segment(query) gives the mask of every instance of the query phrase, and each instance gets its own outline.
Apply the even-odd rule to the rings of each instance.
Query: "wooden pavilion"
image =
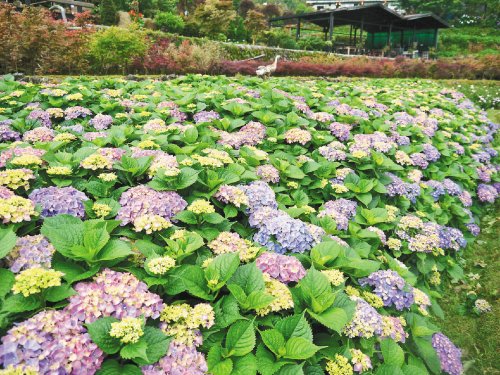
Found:
[[[449,28],[448,24],[437,16],[431,13],[408,15],[403,15],[381,4],[366,5],[333,9],[328,9],[316,12],[279,17],[270,20],[271,26],[277,27],[293,22],[297,25],[295,33],[297,41],[301,36],[301,26],[305,23],[311,23],[320,27],[324,33],[325,40],[331,40],[333,51],[351,54],[368,54],[375,55],[390,51],[395,55],[412,54],[417,50],[421,55],[431,48],[437,48],[438,36],[438,30],[442,28]],[[335,28],[341,26],[350,26],[349,43],[334,43]]]

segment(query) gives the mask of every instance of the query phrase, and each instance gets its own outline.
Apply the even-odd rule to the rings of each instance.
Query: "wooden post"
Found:
[[[349,41],[349,45],[352,45],[352,31],[353,27],[351,23],[350,28]]]
[[[434,34],[434,42],[435,46],[434,46],[437,51],[438,43],[438,30],[436,27]]]
[[[298,41],[300,37],[300,28],[301,24],[300,17],[297,18],[296,31],[296,40]]]
[[[329,39],[331,42],[333,38],[334,24],[334,19],[333,12],[331,12],[329,16]]]
[[[364,20],[364,16],[361,21],[360,32],[360,42],[363,49],[363,36]]]
[[[392,21],[389,26],[389,28],[387,38],[387,44],[390,48],[391,46],[391,42],[392,26]]]

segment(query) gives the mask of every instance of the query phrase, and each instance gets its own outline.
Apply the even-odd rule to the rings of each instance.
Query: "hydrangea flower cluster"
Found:
[[[219,144],[226,145],[236,149],[238,149],[244,145],[251,146],[255,146],[261,143],[264,138],[266,133],[266,129],[264,125],[259,122],[252,121],[245,125],[236,132],[231,133],[214,129],[215,132],[219,134],[220,138],[218,141]]]
[[[61,285],[61,278],[64,274],[61,272],[50,269],[40,268],[42,267],[32,267],[24,270],[15,276],[15,282],[12,288],[13,293],[16,294],[21,293],[25,297],[39,293],[43,290],[52,287]]]
[[[16,195],[8,189],[0,185],[0,218],[3,224],[12,223],[19,223],[23,221],[29,221],[32,216],[36,216],[37,214],[34,203],[30,200]]]
[[[278,183],[280,179],[279,172],[274,166],[270,165],[263,165],[256,168],[256,175],[258,176],[264,181],[268,183]]]
[[[334,201],[333,200],[327,201],[324,205],[323,209],[318,215],[318,217],[323,217],[328,216],[335,220],[337,225],[337,229],[342,230],[347,230],[349,220],[356,215],[357,202],[341,198]]]
[[[0,186],[4,186],[13,190],[20,188],[27,190],[29,188],[30,180],[36,179],[32,171],[28,169],[8,169],[4,171],[0,171]]]
[[[414,297],[412,288],[406,284],[405,280],[395,271],[389,270],[383,270],[374,272],[367,277],[359,280],[361,286],[371,285],[374,289],[374,293],[383,299],[384,306],[393,306],[398,310],[409,309],[414,302]]]
[[[297,143],[304,145],[308,142],[311,141],[312,137],[310,132],[306,130],[298,128],[293,128],[289,130],[284,134],[285,140],[288,144]]]
[[[273,278],[266,273],[264,273],[265,288],[265,292],[275,298],[268,306],[256,310],[257,315],[262,316],[267,315],[272,312],[276,312],[293,308],[294,304],[291,292],[285,284]]]
[[[170,220],[174,215],[186,208],[187,203],[178,193],[170,191],[164,192],[160,192],[156,191],[151,188],[144,185],[139,185],[124,192],[121,196],[119,202],[121,207],[116,218],[122,221],[121,225],[125,225],[130,223],[134,223],[137,219],[145,215],[157,215],[166,220]]]
[[[220,119],[220,115],[217,112],[213,111],[200,111],[193,116],[193,118],[196,124],[211,122],[215,120]]]
[[[370,338],[376,335],[381,335],[383,331],[382,317],[373,307],[360,297],[354,296],[349,297],[356,302],[356,309],[352,320],[344,327],[343,332],[346,335],[351,338],[359,337]]]
[[[120,321],[111,323],[111,328],[108,334],[112,337],[118,338],[123,344],[137,343],[140,338],[144,334],[143,327],[143,319],[139,318],[129,317],[125,317]]]
[[[264,273],[281,282],[286,284],[292,282],[297,282],[305,276],[306,272],[299,260],[294,257],[290,256],[267,252],[265,252],[257,258],[256,263],[257,267]]]
[[[213,309],[210,304],[202,303],[198,304],[193,307],[185,303],[174,305],[167,305],[161,313],[160,320],[163,322],[161,328],[168,336],[172,336],[176,342],[181,343],[189,347],[193,346],[195,347],[201,345],[202,341],[201,333],[199,329],[201,327],[208,329],[214,325],[215,319],[215,314]]]
[[[52,256],[56,250],[50,242],[42,235],[28,236],[17,238],[16,244],[12,251],[7,255],[6,260],[12,272],[17,273],[23,270],[31,268],[51,268]]]
[[[255,257],[260,250],[260,248],[252,245],[250,241],[241,238],[238,233],[228,232],[221,232],[215,239],[208,243],[208,247],[217,255],[230,253],[239,252],[240,261],[247,262],[255,258]]]
[[[93,375],[103,362],[104,354],[90,338],[84,327],[78,319],[67,311],[46,310],[39,313],[27,320],[18,324],[9,330],[3,338],[0,347],[0,363],[6,368],[10,367],[23,369],[23,375],[26,368],[31,369],[37,374],[43,375],[58,374],[72,374]]]
[[[52,186],[44,188],[36,189],[30,193],[29,198],[36,204],[42,207],[41,216],[45,218],[55,216],[61,214],[66,214],[82,218],[85,216],[84,201],[88,200],[88,197],[82,192],[72,187],[62,187],[62,188]]]
[[[239,187],[232,186],[228,185],[222,185],[214,196],[218,200],[224,203],[231,203],[237,207],[241,207],[242,205],[247,206],[249,203],[248,198],[244,190]]]
[[[101,131],[107,129],[112,124],[113,120],[112,116],[103,114],[98,114],[95,116],[89,122],[89,124],[94,127],[97,131]]]
[[[95,277],[93,282],[81,282],[75,285],[74,289],[77,293],[69,298],[69,305],[65,308],[73,316],[86,323],[90,323],[101,317],[111,316],[120,319],[127,317],[133,317],[137,318],[141,316],[147,317],[158,318],[163,308],[163,303],[160,297],[153,293],[149,292],[146,284],[140,281],[130,273],[123,273],[105,269]]]
[[[170,343],[170,344],[167,354],[156,364],[145,366],[141,368],[143,375],[162,375],[166,374],[187,375],[205,375],[208,371],[208,367],[204,355],[196,350],[196,346],[189,346],[175,340]]]
[[[442,333],[438,332],[432,336],[432,345],[434,349],[435,349],[440,361],[442,371],[450,375],[461,375],[463,368],[461,361],[462,352],[451,342],[449,338]]]

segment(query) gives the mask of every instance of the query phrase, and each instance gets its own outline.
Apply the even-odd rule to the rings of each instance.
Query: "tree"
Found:
[[[251,0],[241,0],[239,7],[239,14],[244,18],[246,18],[247,14],[250,10],[255,9],[256,7],[255,3]]]
[[[179,13],[178,12],[177,10],[178,2],[177,0],[158,0],[157,4],[159,12],[167,12],[175,14]]]
[[[247,14],[247,16],[244,22],[246,28],[251,32],[252,36],[252,43],[255,44],[255,40],[258,34],[259,34],[267,29],[268,25],[266,16],[262,13],[256,10],[250,10]]]
[[[183,30],[185,25],[182,17],[172,13],[168,12],[160,12],[155,15],[154,21],[157,27],[161,30],[166,32],[179,33]]]
[[[103,31],[98,32],[93,35],[90,42],[89,53],[103,72],[107,72],[111,69],[116,68],[121,68],[124,73],[131,62],[136,58],[143,56],[147,49],[145,34],[138,30],[128,29],[113,26]]]
[[[102,0],[100,6],[100,15],[101,23],[105,25],[112,25],[116,23],[116,17],[117,9],[114,0]]]
[[[267,4],[261,8],[261,12],[268,18],[271,18],[280,16],[282,12],[278,5],[274,4]]]
[[[212,37],[218,37],[225,34],[231,23],[237,16],[236,12],[232,7],[232,1],[222,0],[207,0],[205,3],[196,8],[194,15],[193,14],[194,21],[198,26],[201,34]]]

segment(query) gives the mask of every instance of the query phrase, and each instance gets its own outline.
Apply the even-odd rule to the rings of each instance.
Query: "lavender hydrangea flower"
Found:
[[[50,114],[47,112],[43,110],[39,109],[34,109],[27,117],[27,119],[30,120],[39,121],[42,126],[47,127],[51,127],[52,123],[50,119]]]
[[[356,302],[356,309],[352,320],[344,327],[343,332],[347,337],[353,338],[357,337],[370,338],[376,335],[381,335],[383,331],[382,321],[382,317],[373,307],[360,297],[352,296],[350,298]]]
[[[269,186],[266,182],[262,181],[255,181],[245,186],[240,186],[244,192],[248,199],[248,212],[253,212],[262,207],[277,208],[277,204],[274,191]]]
[[[250,146],[254,146],[261,143],[264,138],[266,133],[266,129],[264,125],[259,122],[252,121],[242,127],[239,131],[231,133],[214,129],[215,132],[219,134],[220,138],[217,143],[232,147],[238,149],[244,145]]]
[[[86,330],[76,317],[68,311],[47,310],[39,313],[27,320],[17,324],[7,332],[7,335],[2,338],[2,345],[0,345],[0,363],[5,368],[11,366],[15,369],[23,369],[28,366],[41,375],[63,374],[71,374],[92,375],[99,369],[104,358],[104,354],[92,340]]]
[[[419,184],[415,183],[411,184],[412,183],[407,183],[398,177],[390,173],[386,173],[387,176],[391,178],[392,182],[386,186],[387,191],[387,195],[391,197],[398,196],[403,196],[410,200],[411,202],[415,203],[417,197],[420,195],[421,191]]]
[[[0,121],[0,140],[1,142],[16,141],[20,140],[20,133],[13,130],[10,126],[11,125],[5,122],[7,121]]]
[[[258,176],[264,181],[268,183],[278,183],[280,179],[279,171],[273,166],[271,165],[261,165],[263,166],[258,166],[256,169],[256,175]]]
[[[282,215],[271,219],[263,223],[259,230],[254,236],[254,241],[266,247],[270,250],[279,253],[283,253],[287,251],[302,253],[305,251],[309,250],[315,245],[315,239],[311,234],[307,225],[300,220],[294,219],[287,215]]]
[[[282,255],[274,253],[266,252],[257,257],[256,266],[263,272],[283,283],[296,282],[303,278],[306,273],[305,269],[297,258],[290,256]]]
[[[73,106],[75,107],[70,107],[64,110],[66,120],[73,120],[79,118],[79,117],[84,118],[92,115],[92,113],[89,109],[79,106]]]
[[[462,355],[461,350],[454,345],[449,338],[442,333],[438,332],[433,335],[432,340],[432,345],[436,352],[439,358],[442,371],[450,375],[461,375],[463,370],[461,359]]]
[[[479,184],[477,190],[477,195],[480,201],[483,202],[494,203],[498,196],[498,194],[497,190],[494,186],[483,184]]]
[[[121,225],[132,223],[138,218],[145,215],[158,215],[165,219],[170,220],[173,216],[187,207],[187,202],[178,194],[172,191],[158,192],[144,185],[139,185],[128,190],[123,193],[120,198],[120,203],[121,207],[116,218],[122,221]]]
[[[204,355],[196,350],[196,346],[188,346],[175,340],[171,342],[166,356],[161,359],[155,364],[142,367],[141,370],[144,375],[162,375],[166,374],[179,375],[205,375],[208,371],[208,367]]]
[[[347,230],[348,226],[348,221],[356,215],[357,202],[347,199],[341,198],[334,201],[333,200],[327,201],[324,205],[324,209],[317,215],[320,217],[328,216],[335,220],[337,225],[337,229],[342,230]]]
[[[89,121],[89,124],[99,131],[107,129],[112,124],[113,120],[112,116],[103,114],[97,114],[94,118]]]
[[[440,226],[439,236],[440,242],[439,246],[443,249],[450,249],[458,251],[460,248],[464,248],[467,244],[467,242],[464,237],[462,232],[458,229],[450,227],[444,226]]]
[[[149,292],[146,284],[140,281],[132,274],[113,271],[109,269],[106,269],[96,276],[92,282],[80,282],[73,287],[77,293],[69,298],[69,305],[65,308],[74,317],[86,323],[90,323],[102,317],[110,316],[120,319],[127,317],[133,317],[137,318],[141,316],[150,317],[154,319],[158,318],[164,306],[161,298],[156,294]]]
[[[47,127],[42,126],[37,128],[36,128],[26,132],[23,135],[23,141],[28,142],[48,142],[52,141],[55,135],[54,131],[51,129]]]
[[[426,155],[422,153],[415,153],[410,156],[414,166],[417,166],[423,169],[425,169],[427,168],[429,164],[426,158]]]
[[[432,162],[437,161],[440,157],[441,155],[437,148],[432,145],[426,142],[423,146],[423,152],[427,160],[427,161]]]
[[[61,188],[52,186],[50,187],[42,188],[33,190],[29,196],[29,199],[35,203],[41,205],[42,209],[41,216],[45,218],[55,216],[61,214],[67,214],[82,218],[85,216],[85,211],[83,202],[89,199],[84,193],[72,187],[63,187]]]
[[[348,124],[345,124],[337,122],[334,122],[330,124],[329,128],[332,134],[336,137],[341,141],[347,141],[350,137],[350,132],[352,128],[352,126]]]
[[[17,238],[16,244],[12,251],[7,255],[6,260],[12,272],[17,273],[23,270],[35,267],[51,268],[52,256],[56,250],[51,243],[42,235],[28,236]]]
[[[402,310],[406,308],[410,308],[414,301],[413,291],[410,286],[407,285],[405,281],[396,271],[388,270],[382,270],[371,273],[368,277],[359,280],[361,286],[369,285],[374,287],[373,292],[383,300],[385,306],[393,306],[398,310]]]
[[[193,116],[193,118],[196,124],[211,122],[220,118],[220,116],[217,112],[213,111],[200,111]]]

